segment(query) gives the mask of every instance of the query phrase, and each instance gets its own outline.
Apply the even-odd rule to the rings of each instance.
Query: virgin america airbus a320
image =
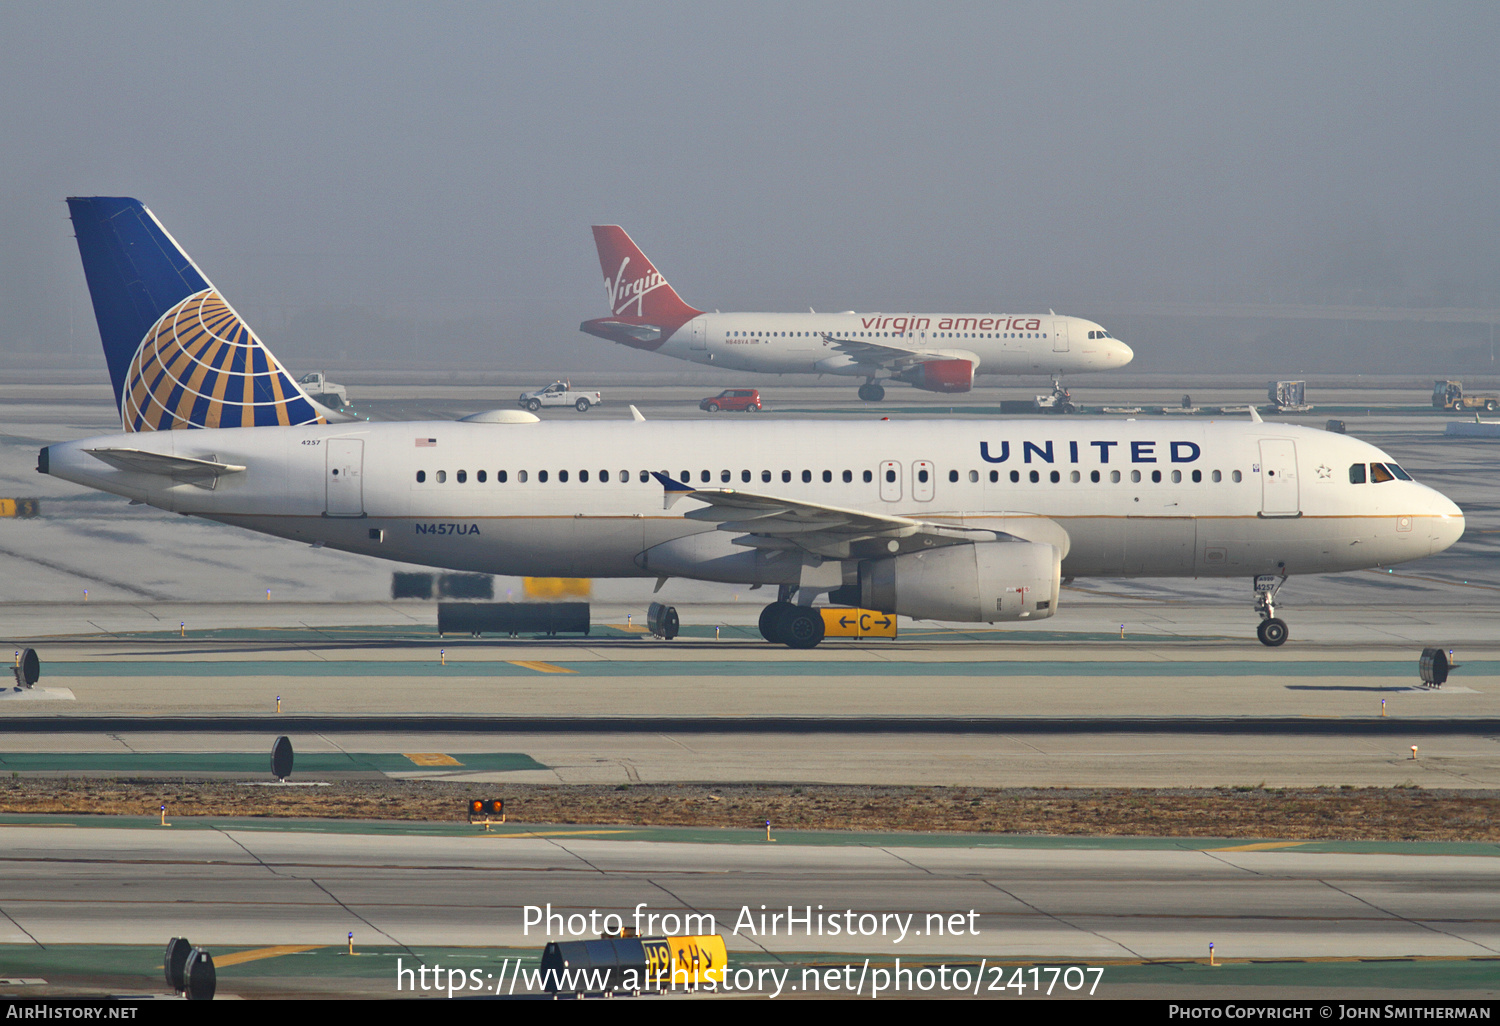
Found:
[[[612,313],[580,324],[584,332],[642,350],[726,369],[783,374],[824,374],[866,378],[858,397],[869,402],[884,399],[882,380],[894,380],[939,393],[968,392],[977,375],[1050,375],[1059,394],[1058,379],[1067,373],[1121,368],[1133,359],[1133,351],[1095,322],[1057,314],[1002,314],[708,313],[687,305],[621,227],[612,225],[592,228]]]
[[[1374,446],[1345,435],[1258,421],[978,420],[765,420],[748,423],[544,422],[520,410],[493,411],[460,421],[367,423],[344,420],[307,396],[147,209],[131,198],[77,198],[68,200],[122,421],[122,433],[50,445],[39,452],[38,471],[161,508],[308,543],[434,567],[508,575],[667,578],[778,586],[759,623],[766,640],[806,648],[823,640],[819,600],[926,619],[968,622],[1031,621],[1057,614],[1061,577],[1233,576],[1251,583],[1262,643],[1282,644],[1289,628],[1275,613],[1275,592],[1290,575],[1348,571],[1421,558],[1451,546],[1465,530],[1462,511]]]

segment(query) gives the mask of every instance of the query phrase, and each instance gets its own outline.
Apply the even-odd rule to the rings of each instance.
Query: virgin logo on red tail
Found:
[[[643,305],[645,296],[658,288],[666,287],[667,283],[661,274],[653,268],[643,276],[629,281],[625,280],[625,272],[631,257],[624,257],[621,262],[619,269],[614,279],[604,278],[612,312],[616,316],[625,314],[629,306],[633,304],[637,307],[635,316],[644,316]]]

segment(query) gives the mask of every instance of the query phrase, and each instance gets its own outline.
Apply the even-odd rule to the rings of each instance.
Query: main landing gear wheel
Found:
[[[760,632],[765,640],[774,643],[784,643],[778,628],[782,616],[787,610],[795,608],[790,602],[779,601],[766,606],[760,614],[758,623]]]
[[[781,642],[791,648],[798,649],[810,649],[816,647],[825,638],[825,625],[820,611],[811,607],[801,606],[791,606],[779,616],[776,630]]]
[[[872,402],[878,402],[883,400],[885,396],[885,390],[881,385],[872,383],[860,386],[858,390],[858,395],[861,400]]]
[[[1262,621],[1257,628],[1257,634],[1261,643],[1269,647],[1277,647],[1285,643],[1289,635],[1288,625],[1282,620],[1274,617]]]

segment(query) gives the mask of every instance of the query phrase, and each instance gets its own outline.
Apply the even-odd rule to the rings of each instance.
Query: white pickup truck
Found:
[[[534,413],[544,407],[555,407],[572,406],[580,412],[586,412],[593,405],[599,404],[602,400],[601,392],[573,391],[568,381],[557,381],[543,389],[521,394],[517,405]]]
[[[345,386],[328,381],[322,371],[314,371],[298,379],[298,383],[309,396],[325,406],[338,410],[349,405],[348,395]]]

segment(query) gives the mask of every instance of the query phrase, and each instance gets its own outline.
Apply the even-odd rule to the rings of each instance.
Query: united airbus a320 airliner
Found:
[[[457,422],[345,423],[307,397],[147,209],[130,198],[68,200],[122,419],[122,433],[51,445],[39,452],[39,471],[158,507],[303,542],[436,567],[507,575],[684,578],[779,587],[760,619],[767,640],[808,648],[823,639],[817,598],[930,620],[977,622],[1030,621],[1056,614],[1062,576],[1240,576],[1253,580],[1262,642],[1281,645],[1289,630],[1275,614],[1274,595],[1288,575],[1356,570],[1419,558],[1453,545],[1465,529],[1461,510],[1375,447],[1345,435],[1252,421],[975,420],[548,423],[519,410],[494,411]]]
[[[1053,314],[1009,314],[707,313],[686,304],[619,225],[592,227],[611,309],[610,316],[582,322],[582,331],[632,347],[727,369],[783,374],[827,374],[866,378],[858,397],[869,402],[885,398],[881,379],[901,381],[929,391],[948,393],[968,392],[976,375],[1050,374],[1059,395],[1058,378],[1066,373],[1115,369],[1130,363],[1134,352],[1093,321]]]

